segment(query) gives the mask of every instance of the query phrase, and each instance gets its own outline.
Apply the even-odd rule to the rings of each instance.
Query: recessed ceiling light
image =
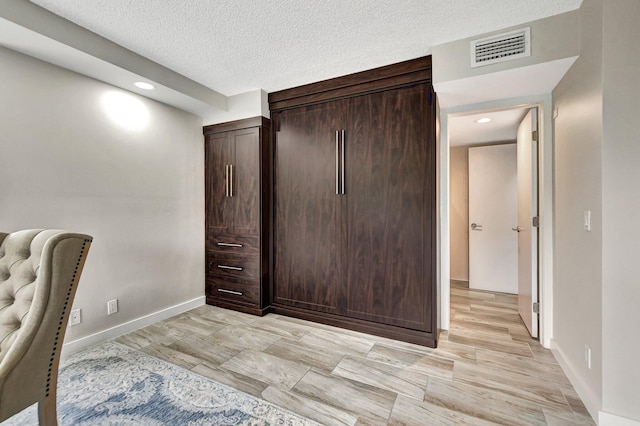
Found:
[[[134,85],[139,88],[142,89],[147,90],[151,90],[155,89],[155,86],[149,83],[145,82],[135,82]]]
[[[476,123],[483,124],[487,123],[491,121],[491,118],[485,117],[483,118],[481,118],[475,121]]]

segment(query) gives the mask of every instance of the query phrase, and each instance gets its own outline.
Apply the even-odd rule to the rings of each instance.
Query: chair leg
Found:
[[[55,390],[47,397],[42,400],[38,402],[38,410],[39,426],[57,426],[57,420],[56,397]]]

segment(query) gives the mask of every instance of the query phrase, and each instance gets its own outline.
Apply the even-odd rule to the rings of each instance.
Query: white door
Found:
[[[517,164],[516,143],[481,147],[471,147],[469,151],[469,288],[514,294],[518,292],[518,271],[517,238],[512,229],[517,223]]]
[[[518,203],[518,225],[517,229],[518,241],[518,310],[524,322],[532,337],[538,337],[538,314],[533,311],[533,304],[538,302],[538,241],[537,228],[533,226],[533,218],[538,216],[537,159],[537,137],[533,137],[534,133],[537,135],[537,108],[532,108],[523,119],[519,126],[517,136]]]

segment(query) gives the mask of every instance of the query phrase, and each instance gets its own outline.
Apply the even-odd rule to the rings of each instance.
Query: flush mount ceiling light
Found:
[[[482,124],[489,123],[491,120],[491,118],[485,117],[474,121],[477,122],[475,123]]]
[[[139,88],[142,89],[147,90],[151,90],[155,89],[155,86],[149,83],[145,82],[135,82],[134,85]]]

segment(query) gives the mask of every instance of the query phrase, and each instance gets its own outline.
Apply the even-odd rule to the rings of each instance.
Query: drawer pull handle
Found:
[[[243,269],[242,267],[238,267],[223,265],[217,265],[218,268],[223,269],[233,270],[238,271],[242,271]]]
[[[216,290],[219,292],[221,292],[236,295],[241,296],[244,294],[241,292],[229,290],[223,289],[221,289],[220,288]]]
[[[218,246],[227,247],[243,247],[243,245],[242,244],[226,243],[222,243],[221,242],[217,243]]]

